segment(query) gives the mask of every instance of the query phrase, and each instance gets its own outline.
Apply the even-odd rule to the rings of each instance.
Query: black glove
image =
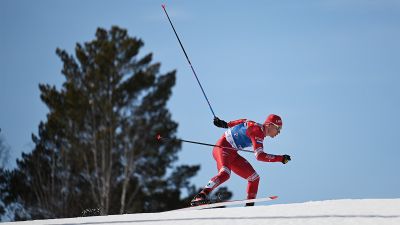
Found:
[[[218,117],[214,117],[214,118],[213,122],[215,126],[222,128],[228,128],[228,125],[226,121],[222,120],[221,121]]]
[[[283,155],[282,163],[285,164],[289,162],[290,160],[291,162],[291,157],[288,155]]]

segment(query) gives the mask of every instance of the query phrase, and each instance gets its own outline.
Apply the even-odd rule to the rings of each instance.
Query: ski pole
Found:
[[[216,145],[200,142],[187,140],[175,138],[176,139],[167,138],[160,136],[162,135],[157,135],[156,137],[158,141],[163,141],[161,140],[169,141],[176,140],[182,142],[190,143],[195,144],[209,146],[213,147],[217,147],[239,151],[254,153],[254,152],[250,150],[238,149],[230,147],[226,147],[218,145]]]
[[[193,67],[186,52],[180,39],[174,27],[166,10],[165,5],[162,5],[162,7],[166,15],[173,30],[183,51],[188,62],[195,77],[198,83],[205,98],[211,111],[214,116],[215,118],[216,116],[207,97],[203,88]]]

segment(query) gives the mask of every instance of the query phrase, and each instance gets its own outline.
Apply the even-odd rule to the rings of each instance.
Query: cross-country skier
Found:
[[[214,147],[213,152],[213,156],[217,164],[218,174],[212,178],[199,194],[197,194],[191,202],[191,205],[198,205],[207,203],[207,196],[217,187],[229,179],[232,171],[241,177],[248,180],[247,193],[247,199],[255,199],[257,194],[259,181],[259,176],[248,161],[237,153],[237,151],[232,149],[242,149],[248,147],[253,146],[256,159],[265,162],[281,162],[284,164],[291,160],[290,155],[274,155],[265,153],[263,149],[263,139],[268,136],[272,138],[279,134],[282,127],[282,120],[278,115],[270,114],[262,125],[251,120],[243,119],[227,122],[216,117],[214,119],[214,125],[221,128],[228,128],[222,136],[217,142],[216,146],[223,146],[221,147]],[[247,203],[246,206],[253,206],[255,203]]]

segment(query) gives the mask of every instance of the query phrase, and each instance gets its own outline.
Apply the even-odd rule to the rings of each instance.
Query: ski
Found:
[[[278,198],[278,196],[271,196],[270,197],[251,199],[239,200],[225,201],[207,204],[195,206],[187,207],[188,208],[178,209],[179,210],[193,210],[206,209],[219,207],[237,205],[249,203],[264,202],[274,200]]]

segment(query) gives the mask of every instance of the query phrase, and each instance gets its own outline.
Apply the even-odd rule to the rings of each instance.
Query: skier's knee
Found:
[[[228,168],[224,166],[219,170],[218,176],[223,180],[226,180],[230,178],[231,172],[232,171]]]
[[[247,178],[248,182],[259,182],[260,178],[258,174],[256,173],[258,172],[255,172]]]

